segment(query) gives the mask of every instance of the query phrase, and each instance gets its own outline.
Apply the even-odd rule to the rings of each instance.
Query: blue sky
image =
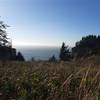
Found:
[[[82,36],[85,36],[89,34],[94,34],[99,35],[100,33],[100,0],[0,0],[0,12],[1,20],[2,20],[6,23],[11,26],[8,30],[9,34],[9,37],[12,38],[13,44],[14,45],[27,45],[32,46],[30,45],[39,46],[60,46],[64,40],[64,43],[65,41],[67,45],[74,46],[75,42],[81,39]]]

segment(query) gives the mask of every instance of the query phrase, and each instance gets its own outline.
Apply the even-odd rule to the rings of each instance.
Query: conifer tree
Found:
[[[2,21],[0,21],[0,46],[11,46],[11,41],[10,43],[8,36],[7,38],[7,34],[6,30],[8,26],[9,25],[4,24],[4,22]]]
[[[64,42],[63,41],[62,46],[60,50],[60,57],[59,55],[60,59],[60,60],[67,61],[69,61],[71,57],[70,53],[70,49],[69,51],[68,46],[66,47]]]

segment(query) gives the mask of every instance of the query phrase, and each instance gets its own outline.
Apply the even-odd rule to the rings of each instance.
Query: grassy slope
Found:
[[[52,62],[10,62],[0,63],[0,100],[13,100],[11,99],[18,100],[100,100],[100,62],[99,57],[90,57],[92,58],[83,59],[76,61],[74,61],[70,63],[66,62],[67,63],[61,62],[54,63]]]

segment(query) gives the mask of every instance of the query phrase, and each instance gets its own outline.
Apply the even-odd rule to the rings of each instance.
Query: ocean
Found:
[[[60,49],[59,47],[26,47],[22,46],[24,47],[19,46],[21,47],[16,47],[18,53],[20,51],[24,57],[26,61],[31,60],[33,58],[36,60],[47,60],[54,55],[55,55],[56,58],[59,59],[59,55]]]

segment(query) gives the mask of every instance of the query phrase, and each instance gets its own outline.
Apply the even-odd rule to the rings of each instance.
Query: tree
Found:
[[[66,47],[64,42],[63,41],[62,46],[60,50],[60,57],[59,55],[60,59],[60,60],[67,61],[69,61],[71,58],[71,54],[69,48],[68,50],[68,46]]]
[[[15,60],[21,61],[25,61],[25,60],[22,54],[20,53],[22,52],[18,52],[17,57],[17,59]]]
[[[3,23],[5,22],[1,21],[0,22],[0,46],[9,46],[10,48],[11,45],[11,41],[10,43],[8,36],[7,38],[7,33],[6,31],[7,27],[9,26]]]
[[[35,59],[33,56],[31,59],[32,62],[36,60]]]
[[[100,36],[91,35],[87,35],[89,36],[83,37],[82,38],[80,41],[76,42],[76,46],[73,48],[72,49],[72,54],[75,55],[73,56],[77,58],[81,57],[85,57],[90,56],[96,54],[94,55],[100,54]]]
[[[49,61],[52,62],[56,62],[57,60],[54,54],[53,56],[49,58]]]

